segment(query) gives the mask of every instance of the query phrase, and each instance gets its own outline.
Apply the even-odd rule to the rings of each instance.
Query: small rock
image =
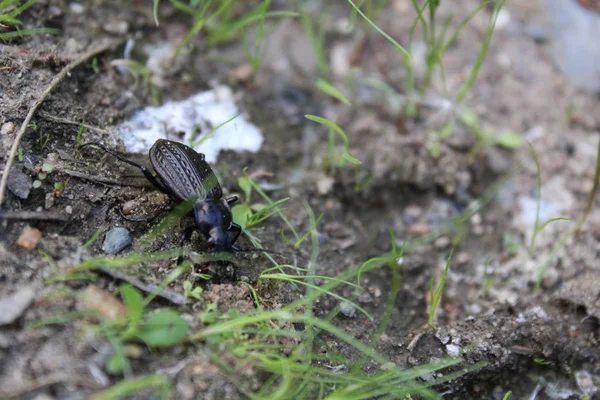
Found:
[[[54,206],[56,200],[54,195],[51,191],[50,193],[46,193],[45,200],[45,206],[44,204],[45,209],[49,209]]]
[[[318,192],[320,195],[324,195],[330,192],[335,182],[336,181],[332,178],[327,176],[321,176],[317,181],[317,186]]]
[[[412,235],[422,235],[430,233],[432,230],[431,226],[427,224],[422,224],[418,223],[416,224],[410,225],[408,228],[408,233]]]
[[[436,338],[443,344],[447,344],[449,343],[451,338],[450,337],[449,335],[440,333],[441,332],[437,332],[436,334]]]
[[[73,2],[69,4],[69,10],[75,14],[80,14],[84,12],[85,10],[85,6],[79,3]]]
[[[111,255],[115,255],[122,251],[126,247],[131,244],[132,240],[130,234],[128,230],[122,227],[116,227],[109,230],[105,237],[104,242],[102,246],[102,250],[106,253]]]
[[[12,323],[18,319],[32,303],[35,297],[35,290],[31,287],[22,287],[11,295],[0,299],[0,310],[3,310],[0,314],[0,325],[7,325]]]
[[[32,186],[32,182],[30,176],[16,169],[12,168],[10,173],[8,177],[7,184],[9,191],[19,198],[23,200],[27,199],[29,195]]]
[[[0,134],[6,135],[10,134],[14,131],[15,125],[13,122],[5,122],[0,129]]]
[[[352,66],[350,62],[352,57],[353,48],[350,44],[344,43],[339,43],[334,45],[330,52],[330,62],[331,68],[333,75],[341,79],[345,78],[348,74]]]
[[[231,70],[228,74],[228,81],[235,83],[241,83],[249,81],[251,77],[252,79],[253,69],[250,64],[243,64],[238,66]]]
[[[340,310],[343,315],[349,318],[351,318],[355,317],[356,313],[356,308],[352,305],[351,304],[346,302],[342,302],[340,305]]]
[[[472,233],[474,236],[478,236],[478,237],[483,235],[485,231],[485,227],[484,227],[481,225],[475,225],[472,229]]]
[[[422,208],[416,205],[408,205],[404,210],[404,217],[406,218],[417,219],[421,216],[423,212]]]
[[[600,390],[600,387],[596,386],[600,384],[600,378],[591,374],[586,371],[578,371],[575,375],[576,382],[581,391],[586,395],[591,395]]]
[[[73,213],[73,209],[72,206],[68,205],[65,208],[65,212],[70,215],[71,214]]]
[[[470,257],[469,253],[465,251],[460,251],[456,256],[454,260],[456,264],[461,265],[468,263],[470,261]]]
[[[446,351],[449,356],[456,357],[460,356],[460,347],[456,345],[452,344],[448,344],[447,346],[446,344]]]
[[[532,24],[525,26],[525,34],[535,41],[537,43],[543,43],[547,41],[548,41],[548,34],[541,25],[537,25]]]
[[[121,210],[124,215],[131,215],[133,212],[138,206],[138,202],[135,200],[129,200],[123,204]]]
[[[53,20],[58,18],[62,16],[63,14],[62,9],[54,5],[50,5],[47,11],[49,20]]]
[[[451,242],[449,238],[445,236],[443,236],[435,240],[434,245],[437,249],[443,249],[447,248],[450,244]]]
[[[381,297],[382,293],[381,289],[380,288],[376,286],[373,286],[369,288],[370,291],[375,298],[377,298]]]
[[[42,237],[42,233],[36,228],[26,227],[19,237],[16,243],[18,246],[30,251],[35,249]]]
[[[129,30],[129,26],[128,22],[121,20],[122,21],[116,20],[114,21],[110,21],[104,24],[103,29],[107,32],[112,34],[121,35],[127,34]]]
[[[117,298],[110,293],[91,284],[82,294],[79,300],[79,309],[83,311],[92,311],[96,312],[109,321],[121,319],[127,316],[127,308]]]

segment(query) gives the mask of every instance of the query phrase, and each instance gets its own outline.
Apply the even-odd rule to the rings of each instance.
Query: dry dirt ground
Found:
[[[248,83],[240,67],[247,63],[240,40],[208,49],[200,36],[194,40],[195,50],[179,57],[157,82],[162,101],[184,99],[217,83],[231,84],[241,110],[265,133],[264,145],[258,153],[223,152],[215,165],[226,193],[240,193],[236,182],[245,166],[252,173],[268,171],[258,181],[270,184],[272,198],[290,197],[285,212],[302,233],[310,227],[303,205],[307,201],[316,215],[325,214],[317,229],[320,246],[318,275],[336,276],[390,250],[389,229],[394,231],[398,244],[426,236],[401,259],[401,287],[389,324],[375,347],[391,361],[406,369],[462,352],[464,368],[485,361],[481,368],[435,388],[449,399],[500,399],[509,389],[517,399],[600,398],[599,326],[600,310],[600,216],[596,202],[582,231],[553,254],[554,247],[572,229],[574,221],[552,222],[538,236],[531,255],[522,244],[530,244],[536,208],[537,167],[526,145],[513,152],[490,145],[473,154],[474,135],[461,125],[451,137],[441,143],[437,159],[429,151],[441,107],[436,101],[446,95],[437,77],[417,120],[402,118],[390,98],[360,81],[372,76],[402,93],[406,76],[399,56],[385,39],[372,30],[368,35],[349,34],[342,28],[349,9],[342,1],[328,5],[326,47],[331,67],[331,81],[343,88],[348,75],[358,81],[347,91],[353,106],[343,105],[314,88],[319,68],[299,20],[267,24],[263,65],[256,79]],[[96,1],[83,3],[43,0],[20,16],[26,26],[59,28],[58,35],[39,35],[0,44],[0,164],[3,169],[17,130],[35,99],[62,68],[95,46],[109,41],[113,46],[74,70],[44,101],[20,145],[22,151],[12,170],[11,189],[0,211],[0,304],[18,310],[14,318],[6,318],[0,331],[0,397],[35,398],[82,398],[120,379],[103,371],[110,344],[82,332],[75,322],[25,330],[31,323],[76,308],[76,294],[91,284],[86,280],[48,283],[48,279],[102,252],[102,236],[88,248],[81,247],[101,227],[125,226],[136,240],[149,230],[148,224],[123,221],[117,209],[128,201],[151,214],[165,202],[141,179],[123,178],[137,173],[93,152],[74,157],[78,123],[85,117],[85,140],[112,142],[111,128],[151,101],[148,87],[111,67],[110,61],[122,57],[125,40],[136,38],[135,59],[143,43],[175,42],[188,32],[189,22],[164,2],[160,27],[155,27],[150,5],[139,2]],[[600,121],[600,99],[571,85],[552,63],[548,23],[540,1],[510,0],[499,22],[485,64],[464,103],[490,130],[519,132],[529,139],[539,158],[542,184],[541,221],[556,217],[580,218],[592,187]],[[204,354],[181,346],[156,353],[142,349],[132,365],[137,376],[164,370],[173,380],[178,398],[237,398],[240,392]],[[372,343],[391,288],[391,272],[383,267],[362,276],[363,292],[347,286],[338,292],[368,310],[374,321],[348,309],[332,321],[361,342]],[[268,261],[246,254],[236,261],[237,273],[206,267],[214,278],[203,285],[206,302],[247,310],[254,308],[249,290],[236,280],[254,282]],[[468,25],[444,60],[448,93],[455,93],[475,60],[491,13],[487,7]],[[363,162],[357,176],[352,168],[340,168],[333,174],[326,174],[327,132],[303,118],[304,114],[323,115],[335,121],[348,132],[351,153]],[[409,1],[395,0],[377,20],[389,34],[404,44],[414,17]],[[457,234],[462,238],[456,246],[435,328],[426,326],[430,280],[439,278]],[[290,254],[281,237],[282,222],[274,216],[255,233],[267,248]],[[292,286],[256,287],[271,307],[278,307],[302,295]],[[144,263],[144,283],[159,284],[177,264],[175,260]],[[493,198],[460,227],[451,224],[472,202],[492,191]],[[477,6],[477,1],[443,2],[441,15],[465,16]],[[29,251],[15,244],[26,227],[37,228],[43,234],[36,250]],[[180,233],[171,231],[152,244],[148,252],[179,246]],[[336,299],[325,296],[314,304],[315,316],[325,316],[339,305]],[[113,293],[121,280],[102,274],[92,284]],[[56,165],[38,188],[31,188],[45,162]],[[260,387],[266,376],[247,374],[248,387]],[[539,289],[534,288],[540,269],[550,257]],[[207,251],[200,236],[192,236],[197,252]],[[181,294],[183,277],[169,288]],[[311,256],[307,242],[297,259]],[[61,193],[54,192],[56,182],[67,182]],[[356,191],[356,179],[371,181]],[[345,349],[329,337],[324,343]],[[274,2],[274,7],[284,8],[286,2]]]

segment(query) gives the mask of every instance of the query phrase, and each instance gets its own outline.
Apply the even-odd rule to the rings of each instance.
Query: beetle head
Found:
[[[214,250],[218,252],[227,251],[231,251],[232,249],[231,239],[222,227],[214,227],[210,230],[208,242],[212,246]]]

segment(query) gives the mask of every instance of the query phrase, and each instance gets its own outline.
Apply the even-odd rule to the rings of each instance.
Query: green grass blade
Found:
[[[169,377],[165,375],[150,375],[137,378],[127,379],[116,384],[110,388],[97,393],[90,397],[91,400],[117,400],[146,389],[156,387],[161,389],[161,394],[160,398],[165,399],[171,398],[172,386]]]
[[[32,28],[30,29],[26,29],[14,31],[12,32],[0,33],[0,40],[6,40],[16,38],[18,37],[21,38],[25,36],[29,36],[41,34],[57,34],[60,32],[58,29],[48,28]]]
[[[316,83],[316,85],[321,91],[345,104],[350,106],[351,104],[349,100],[335,87],[331,84],[325,80],[321,78],[319,78]]]
[[[350,4],[372,27],[389,41],[404,57],[411,58],[410,53],[394,39],[381,29],[362,12],[355,4],[352,0],[347,0]]]
[[[498,0],[495,4],[485,36],[482,46],[475,63],[468,77],[459,90],[457,97],[457,103],[461,103],[464,99],[477,77],[480,69],[487,55],[498,17],[501,10],[506,0]]]
[[[434,322],[435,314],[442,297],[444,289],[447,276],[450,266],[450,264],[454,250],[455,249],[451,249],[450,253],[447,260],[446,265],[443,272],[439,282],[435,290],[435,294],[432,290],[431,295],[432,297],[430,307],[428,321],[428,325],[433,326]],[[432,288],[433,286],[433,279],[432,281]]]
[[[344,151],[343,158],[350,162],[354,164],[362,164],[359,160],[349,154],[349,141],[344,131],[334,122],[325,118],[313,115],[308,114],[304,117],[310,120],[326,126],[334,130],[337,134],[341,136],[344,146]]]

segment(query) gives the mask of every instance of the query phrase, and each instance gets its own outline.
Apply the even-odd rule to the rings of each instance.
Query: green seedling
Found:
[[[335,170],[336,166],[344,166],[346,162],[357,165],[361,164],[361,162],[350,154],[349,141],[347,136],[343,129],[341,128],[334,122],[325,118],[313,115],[305,115],[305,118],[323,125],[329,128],[328,139],[328,157],[326,161],[326,167],[332,174]],[[338,161],[337,154],[335,150],[335,138],[336,134],[341,137],[343,145],[343,150],[341,156],[341,160]]]
[[[238,180],[238,183],[245,195],[246,203],[251,203],[250,198],[253,191],[259,194],[267,203],[267,207],[275,203],[253,179],[249,176],[247,172],[247,168],[244,168],[242,172],[244,176]],[[279,215],[284,222],[297,240],[300,238],[296,230],[289,220],[282,211],[276,206],[272,207],[273,215],[275,214]]]
[[[21,0],[0,0],[0,28],[13,27],[17,30],[10,32],[0,32],[0,40],[4,41],[6,40],[39,34],[56,34],[60,31],[58,29],[44,28],[20,29],[18,28],[24,24],[18,19],[20,15],[35,4],[38,0],[29,0],[25,1]]]
[[[316,83],[317,88],[326,94],[334,98],[347,105],[351,105],[350,101],[334,86],[322,78],[319,78]]]
[[[17,158],[19,162],[23,162],[24,158],[24,154],[23,153],[24,151],[22,147],[19,147],[17,151]]]
[[[448,257],[445,267],[438,283],[434,289],[434,281],[433,276],[430,285],[430,305],[428,319],[428,325],[434,327],[435,323],[434,324],[436,312],[441,301],[446,281],[447,275],[449,270],[452,257],[454,249],[452,249]]]
[[[268,205],[255,204],[251,205],[245,204],[236,205],[232,209],[233,218],[235,222],[241,225],[244,230],[250,230],[270,217],[283,211],[285,209],[278,209],[278,206],[288,201],[290,198],[285,198]]]
[[[521,135],[517,133],[511,132],[498,133],[490,129],[483,128],[479,118],[477,114],[469,110],[465,110],[460,115],[460,120],[463,125],[472,132],[477,141],[473,148],[471,149],[470,154],[474,155],[478,153],[489,146],[497,146],[511,150],[519,148],[526,142]]]
[[[184,296],[190,298],[194,298],[198,300],[202,300],[202,296],[203,290],[200,286],[195,287],[194,288],[192,282],[186,280],[183,285],[184,291]]]
[[[94,73],[98,74],[100,71],[99,63],[98,61],[98,57],[93,57],[91,63],[90,62],[90,67]]]
[[[546,366],[547,365],[551,365],[552,363],[552,362],[545,359],[541,357],[535,357],[533,360],[534,363],[538,365]]]
[[[43,151],[46,147],[48,144],[51,137],[51,135],[50,133],[44,134],[40,129],[39,131],[38,144],[40,148],[40,151]]]
[[[53,195],[56,199],[57,198],[62,196],[67,185],[69,181],[69,179],[67,179],[67,180],[54,183],[54,190]]]
[[[116,351],[108,361],[108,368],[114,373],[127,372],[128,362],[125,354],[122,350],[125,342],[132,341],[142,342],[150,347],[170,347],[181,343],[187,334],[189,328],[187,322],[176,312],[168,309],[149,312],[145,308],[145,302],[141,293],[130,285],[122,285],[119,290],[122,299],[127,311],[127,318],[122,321],[109,322],[105,321],[101,322],[101,332],[106,335]]]
[[[394,232],[390,229],[390,236],[391,252],[387,257],[387,265],[390,271],[391,279],[391,285],[389,294],[387,300],[385,309],[381,318],[381,321],[373,337],[372,345],[376,346],[389,324],[391,320],[393,311],[396,306],[396,301],[401,288],[401,261],[405,251],[405,247],[398,249],[396,243]],[[363,357],[362,364],[366,364],[367,358]]]
[[[79,125],[75,141],[76,146],[77,150],[83,143],[82,139],[85,126],[85,117],[84,117]]]

